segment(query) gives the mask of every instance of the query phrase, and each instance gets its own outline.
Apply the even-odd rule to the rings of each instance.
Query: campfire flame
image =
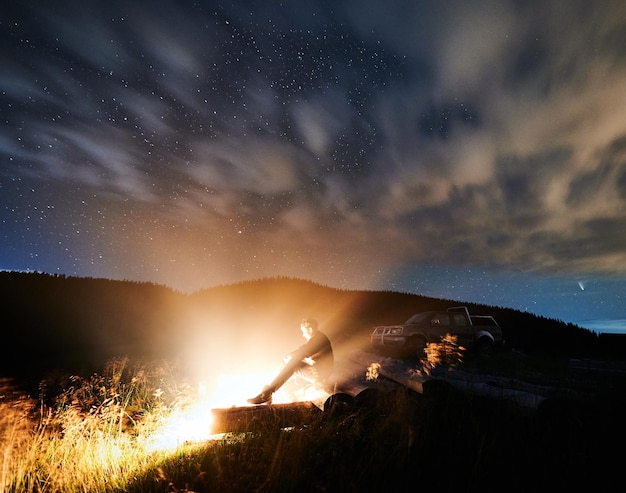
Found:
[[[214,388],[209,392],[205,383],[199,383],[198,400],[187,409],[173,412],[157,431],[149,437],[146,446],[149,451],[172,451],[186,443],[204,441],[219,438],[222,434],[214,434],[212,430],[212,409],[251,406],[246,400],[256,395],[274,377],[274,373],[243,373],[221,375],[217,378]],[[272,403],[277,404],[295,402],[314,401],[320,398],[323,392],[309,385],[299,386],[294,389],[286,385],[273,394]]]

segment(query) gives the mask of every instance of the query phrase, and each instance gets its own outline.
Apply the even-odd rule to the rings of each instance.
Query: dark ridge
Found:
[[[363,345],[367,344],[372,326],[402,322],[418,311],[442,309],[462,302],[391,291],[342,290],[299,279],[281,277],[242,282],[202,290],[192,294],[184,294],[160,285],[140,282],[58,276],[40,273],[0,272],[0,294],[2,301],[2,330],[4,357],[0,359],[0,376],[26,376],[36,378],[49,371],[64,370],[75,372],[95,371],[111,358],[123,356],[142,358],[178,358],[183,343],[208,339],[221,353],[236,352],[236,348],[221,345],[224,334],[236,340],[241,337],[276,339],[278,347],[283,335],[297,327],[302,316],[317,318],[334,341]],[[501,324],[508,347],[533,354],[562,358],[600,356],[601,346],[595,333],[571,324],[507,308],[465,303],[473,314],[492,314]],[[266,332],[259,334],[260,320]]]

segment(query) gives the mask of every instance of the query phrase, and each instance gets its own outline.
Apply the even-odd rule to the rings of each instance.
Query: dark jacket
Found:
[[[326,380],[332,373],[334,365],[334,360],[332,346],[327,336],[317,329],[312,335],[311,339],[291,354],[292,358],[297,361],[301,361],[308,357],[315,361],[314,368],[322,381]]]

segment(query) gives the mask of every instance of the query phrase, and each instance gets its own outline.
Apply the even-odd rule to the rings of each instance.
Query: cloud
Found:
[[[259,272],[262,257],[272,266],[338,271],[343,259],[346,278],[373,264],[378,272],[403,263],[478,263],[533,270],[610,270],[626,265],[620,231],[626,211],[626,116],[626,63],[623,58],[625,6],[620,2],[459,2],[363,1],[331,5],[313,1],[297,7],[247,3],[207,9],[165,1],[148,8],[120,3],[55,11],[46,3],[23,11],[30,15],[38,11],[41,22],[30,22],[24,13],[15,28],[9,68],[0,75],[8,130],[0,138],[0,153],[14,165],[16,176],[32,181],[64,183],[77,195],[97,196],[113,210],[121,204],[150,212],[142,231],[162,238],[159,221],[182,230],[191,253],[169,241],[163,243],[199,263],[207,256],[233,265],[232,257],[241,252],[242,271]]]
[[[326,96],[309,102],[301,102],[294,104],[290,111],[306,146],[315,156],[328,157],[339,135],[349,125],[345,117],[351,113],[345,102],[338,97]]]
[[[616,57],[623,21],[603,18],[610,9],[592,8],[581,3],[565,8],[562,4],[543,7],[488,2],[456,5],[445,14],[435,8],[435,26],[446,26],[435,38],[432,58],[418,45],[414,59],[427,57],[439,83],[429,91],[405,86],[399,99],[409,102],[403,107],[392,98],[381,100],[384,129],[389,142],[381,157],[389,159],[391,171],[381,169],[382,215],[407,224],[406,236],[420,236],[409,231],[411,227],[419,228],[430,248],[416,247],[416,257],[429,261],[463,257],[467,262],[495,262],[532,269],[590,269],[594,265],[604,268],[622,257],[616,249],[608,247],[604,261],[598,244],[597,256],[574,249],[576,231],[587,230],[590,218],[605,218],[600,225],[615,225],[623,217],[624,201],[618,190],[623,166],[602,158],[614,141],[624,135],[626,119],[613,108],[623,106],[625,74],[623,62]],[[473,111],[474,121],[468,124],[455,108],[462,104]],[[420,114],[427,115],[422,134],[416,124]],[[376,27],[388,29],[385,18],[376,21]],[[602,236],[609,238],[616,236],[608,226]],[[625,8],[612,2],[613,14]],[[582,35],[571,36],[572,29]],[[437,253],[423,256],[429,250]]]
[[[298,180],[296,168],[297,164],[290,155],[288,148],[269,141],[250,138],[244,145],[240,141],[200,142],[193,151],[196,161],[189,172],[204,188],[234,190],[244,193],[249,192],[269,196],[282,193],[291,192],[298,188]]]
[[[509,55],[508,51],[509,37],[514,37],[518,34],[516,26],[516,17],[512,7],[506,2],[474,2],[470,5],[466,2],[456,2],[450,10],[449,16],[441,27],[442,31],[438,40],[440,44],[435,49],[439,91],[462,95],[472,95],[492,86],[494,80],[502,76],[499,72],[503,59]]]

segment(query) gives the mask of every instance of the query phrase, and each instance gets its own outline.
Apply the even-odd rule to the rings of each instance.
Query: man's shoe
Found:
[[[272,396],[273,392],[271,388],[265,387],[261,393],[255,397],[251,398],[246,401],[252,404],[256,405],[260,404],[267,403],[271,404],[272,400]]]

